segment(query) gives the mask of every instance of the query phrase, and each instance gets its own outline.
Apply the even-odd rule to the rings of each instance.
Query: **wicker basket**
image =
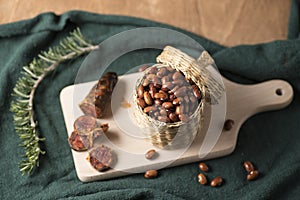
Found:
[[[217,83],[217,81],[210,77],[210,73],[206,70],[206,66],[213,63],[213,61],[207,52],[203,51],[198,61],[177,49],[167,46],[157,58],[158,64],[153,65],[152,67],[171,67],[178,71],[182,72],[186,78],[190,79],[198,86],[202,93],[202,97],[194,113],[189,117],[189,121],[185,122],[181,121],[173,123],[167,123],[156,120],[143,112],[142,108],[136,103],[137,95],[137,89],[143,80],[143,76],[137,81],[135,91],[133,92],[134,96],[135,111],[134,114],[136,122],[142,129],[147,138],[155,147],[166,149],[172,149],[183,148],[189,146],[201,128],[202,127],[203,119],[205,113],[203,113],[205,101],[217,102],[217,100],[221,95],[223,89],[222,85]],[[147,74],[151,68],[149,68],[143,73]],[[214,93],[210,92],[214,90]]]

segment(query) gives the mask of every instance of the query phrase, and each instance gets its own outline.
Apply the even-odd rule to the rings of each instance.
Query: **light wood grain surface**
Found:
[[[0,24],[18,21],[19,20],[31,18],[43,12],[51,11],[59,14],[71,10],[81,10],[104,14],[113,14],[139,17],[169,24],[190,31],[227,46],[231,46],[239,44],[252,44],[270,41],[280,39],[285,39],[287,35],[288,20],[290,7],[290,0],[254,0],[250,1],[244,0],[225,0],[221,1],[217,0],[119,0],[90,0],[86,1],[78,0],[25,0],[0,0]]]

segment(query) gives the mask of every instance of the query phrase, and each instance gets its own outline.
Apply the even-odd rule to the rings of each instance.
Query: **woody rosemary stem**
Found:
[[[47,52],[43,52],[27,66],[23,66],[22,76],[18,79],[13,91],[14,91],[12,95],[15,97],[11,103],[11,107],[10,109],[13,113],[15,128],[16,131],[19,135],[21,142],[22,140],[21,146],[23,146],[25,151],[24,159],[20,163],[20,170],[23,174],[27,173],[30,174],[34,168],[34,167],[39,165],[39,155],[46,153],[40,149],[39,142],[44,140],[44,138],[40,138],[36,129],[38,124],[34,116],[34,99],[36,91],[39,85],[44,79],[44,78],[58,67],[60,63],[73,59],[99,48],[99,46],[88,43],[83,37],[79,29],[77,29],[66,38],[60,42],[60,45],[49,49]]]
[[[76,56],[81,56],[79,55],[78,55],[74,52],[73,52],[63,56],[61,61],[56,62],[51,65],[46,69],[44,74],[40,75],[34,84],[32,88],[31,92],[29,96],[29,106],[33,111],[32,106],[33,108],[33,101],[35,93],[36,90],[38,86],[42,81],[49,73],[53,71],[58,67],[60,63],[73,58]],[[98,49],[98,46],[88,46],[90,47],[82,48],[81,47],[82,53],[80,54],[86,54],[84,53],[90,52],[94,50]],[[30,123],[32,127],[36,127],[36,124],[34,120],[34,113],[32,112],[30,119]],[[43,59],[42,57],[39,58]]]

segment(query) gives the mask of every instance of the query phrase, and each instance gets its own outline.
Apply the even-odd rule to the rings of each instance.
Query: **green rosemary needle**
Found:
[[[24,159],[20,162],[19,167],[22,174],[31,173],[35,166],[39,166],[39,158],[40,154],[45,154],[45,151],[40,149],[39,142],[45,140],[45,138],[40,138],[36,128],[37,128],[37,121],[34,117],[34,111],[33,106],[35,93],[37,88],[42,81],[48,74],[56,69],[59,65],[61,63],[67,60],[75,59],[81,55],[92,51],[99,48],[99,46],[90,44],[86,41],[78,28],[75,31],[71,32],[69,36],[60,42],[58,46],[51,48],[46,52],[41,52],[38,56],[38,58],[34,58],[28,66],[24,66],[20,77],[17,81],[12,94],[15,97],[11,103],[10,109],[13,114],[13,118],[16,132],[17,132],[21,141],[21,145],[24,149],[25,152]]]

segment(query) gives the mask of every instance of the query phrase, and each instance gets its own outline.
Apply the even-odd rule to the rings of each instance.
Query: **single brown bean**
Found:
[[[179,114],[178,116],[180,120],[184,122],[188,122],[189,121],[189,117],[187,115],[183,114]]]
[[[151,67],[153,68],[149,69],[148,73],[151,74],[156,74],[157,72],[157,68],[155,67]]]
[[[171,83],[173,79],[172,78],[174,72],[172,72],[167,75],[169,78],[169,79]]]
[[[169,93],[173,93],[181,87],[178,86],[176,86],[169,91],[167,92]]]
[[[175,72],[175,69],[171,67],[166,67],[168,71],[173,72]]]
[[[157,76],[161,78],[165,76],[168,72],[168,70],[164,67],[162,67],[162,69],[161,67],[157,73]]]
[[[219,177],[215,177],[211,182],[210,185],[213,187],[221,186],[223,182],[223,181],[222,177],[218,176]]]
[[[145,78],[142,83],[143,88],[144,87],[147,87],[149,85],[150,81],[149,80]]]
[[[172,84],[178,86],[183,86],[185,84],[184,80],[180,79],[178,80],[176,80],[172,81]]]
[[[192,103],[196,103],[197,101],[196,97],[189,95],[189,98]]]
[[[174,92],[174,93],[177,97],[182,96],[184,96],[186,93],[186,88],[187,87],[183,86],[181,87]]]
[[[199,164],[199,169],[204,172],[208,172],[209,171],[209,167],[205,164],[207,163],[201,162]]]
[[[154,96],[155,99],[159,99],[163,101],[167,99],[168,97],[169,96],[165,93],[155,93]]]
[[[148,72],[150,74],[156,74],[157,72],[157,68],[155,67],[151,67]]]
[[[249,161],[245,161],[243,164],[245,170],[249,173],[252,171],[254,171],[254,167],[252,163]]]
[[[187,95],[183,97],[185,102],[187,103],[191,102],[190,101],[189,95],[188,97]]]
[[[153,99],[154,97],[154,96],[157,92],[156,86],[155,88],[154,85],[151,87],[149,85],[149,94],[150,94]],[[151,85],[151,84],[150,83],[150,85]]]
[[[172,75],[172,79],[175,80],[182,79],[184,76],[178,71],[177,71]]]
[[[173,82],[167,82],[163,84],[161,89],[164,91],[173,90],[171,89],[175,86],[171,83]]]
[[[163,76],[161,80],[162,84],[165,84],[166,82],[170,82],[170,77],[168,76],[164,76],[164,78]]]
[[[207,184],[207,180],[206,176],[202,173],[199,173],[198,176],[198,182],[202,185],[206,185]]]
[[[149,113],[151,111],[155,111],[157,108],[154,106],[147,106],[149,107],[145,107],[143,111],[146,113]]]
[[[163,108],[168,109],[173,108],[173,104],[170,102],[164,102],[162,105]]]
[[[140,98],[137,98],[137,104],[143,109],[147,106],[144,100]]]
[[[145,91],[147,92],[144,92],[144,99],[146,104],[151,105],[153,104],[153,101],[149,92]]]
[[[144,87],[141,85],[140,85],[137,90],[137,93],[139,98],[143,98],[144,92]]]
[[[168,115],[171,121],[172,120],[174,122],[178,122],[179,120],[178,116],[174,113],[171,113]]]
[[[231,130],[234,124],[234,121],[230,119],[229,119],[225,121],[223,129],[227,131]]]
[[[190,111],[189,107],[190,107],[188,103],[185,103],[184,110],[182,111],[186,114],[189,113],[189,109]]]
[[[157,78],[156,74],[154,74],[150,73],[146,75],[146,79],[150,80],[154,80],[152,79]]]
[[[164,95],[168,96],[168,93],[162,90],[159,90],[159,93],[166,94]]]
[[[162,122],[169,123],[170,123],[170,119],[166,116],[158,116],[158,120]]]
[[[250,181],[257,179],[257,178],[259,174],[260,173],[256,170],[254,170],[250,172],[247,176],[247,180]]]
[[[162,86],[161,80],[157,77],[153,78],[153,83],[156,88],[161,88]]]
[[[176,106],[175,113],[178,115],[182,114],[184,109],[184,105],[178,105],[180,106]]]
[[[148,159],[153,159],[155,157],[156,153],[157,152],[153,149],[148,150],[145,154],[145,158]]]
[[[137,70],[140,72],[142,72],[146,70],[149,66],[148,65],[144,65],[142,66]]]
[[[177,106],[181,104],[182,100],[180,97],[178,98],[177,98],[172,101],[173,105]]]
[[[201,99],[201,94],[199,89],[197,85],[192,85],[193,92],[194,96],[198,99]]]
[[[155,99],[154,102],[154,104],[159,105],[163,104],[161,103],[163,102],[159,99]]]

